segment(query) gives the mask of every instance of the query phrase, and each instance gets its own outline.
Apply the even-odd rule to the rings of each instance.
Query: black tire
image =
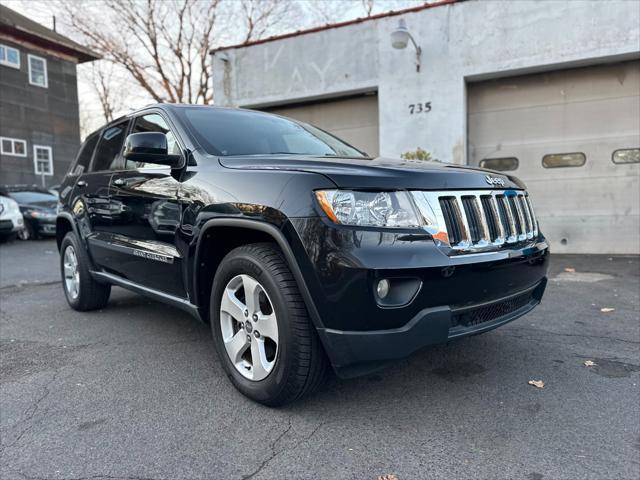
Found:
[[[18,238],[25,241],[30,240],[36,240],[38,239],[38,235],[34,228],[33,227],[30,222],[25,222],[24,228],[18,233]]]
[[[268,243],[259,243],[240,247],[233,250],[222,260],[213,282],[210,304],[210,320],[215,345],[222,365],[234,386],[247,397],[265,405],[275,407],[291,402],[311,393],[323,382],[327,369],[327,360],[316,331],[312,324],[295,280],[281,252],[276,245]],[[267,377],[259,381],[249,380],[239,373],[226,352],[222,337],[220,322],[220,304],[224,290],[231,279],[242,274],[249,275],[260,283],[270,298],[277,319],[278,333],[278,352],[273,369]]]
[[[69,304],[74,310],[81,311],[88,311],[103,308],[108,302],[111,290],[111,285],[97,282],[91,277],[89,270],[90,263],[86,252],[76,236],[73,232],[68,232],[62,241],[60,249],[60,265],[63,289],[67,300]],[[77,271],[79,275],[79,291],[77,296],[73,298],[69,291],[65,280],[64,261],[66,249],[72,247],[77,259]]]

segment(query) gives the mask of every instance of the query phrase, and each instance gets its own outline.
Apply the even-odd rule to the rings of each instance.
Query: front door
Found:
[[[82,148],[74,173],[78,175],[71,194],[71,207],[72,213],[76,218],[81,237],[87,242],[90,255],[97,266],[107,269],[111,260],[107,246],[109,241],[112,222],[112,213],[109,202],[109,189],[111,176],[121,157],[121,150],[128,126],[128,120],[109,125],[98,133],[88,137]],[[60,196],[68,194],[63,190]]]
[[[171,171],[169,167],[150,163],[126,161],[124,169],[115,171],[111,178],[110,197],[110,208],[113,213],[113,232],[112,249],[116,259],[111,266],[117,274],[140,285],[184,298],[185,290],[182,279],[183,259],[175,245],[175,235],[180,223],[181,213],[177,195],[179,182],[171,176]],[[148,113],[133,119],[133,126],[130,133],[151,132],[161,132],[167,135],[170,153],[182,153],[178,143],[166,120],[158,113]]]

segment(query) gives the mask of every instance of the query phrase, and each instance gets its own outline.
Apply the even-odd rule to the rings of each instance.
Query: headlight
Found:
[[[50,213],[36,210],[32,210],[27,212],[27,215],[34,219],[51,220],[57,217],[55,216],[57,215]]]
[[[315,191],[316,197],[322,209],[333,223],[345,225],[373,227],[400,228],[416,228],[422,226],[424,222],[416,211],[407,192],[373,192],[338,190]]]

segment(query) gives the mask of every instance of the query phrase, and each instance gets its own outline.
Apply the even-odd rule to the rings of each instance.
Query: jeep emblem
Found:
[[[498,185],[503,187],[505,185],[505,181],[503,179],[496,177],[492,177],[489,175],[485,175],[485,180],[489,185],[493,185],[494,186]]]

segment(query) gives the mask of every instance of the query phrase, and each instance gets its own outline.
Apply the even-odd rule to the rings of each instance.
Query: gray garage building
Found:
[[[532,1],[447,1],[274,37],[242,45],[212,50],[216,104],[263,109],[307,121],[332,132],[373,155],[394,156],[422,147],[440,161],[483,166],[515,174],[524,180],[530,190],[542,228],[558,253],[640,253],[640,2]],[[392,35],[402,19],[421,50],[419,57],[410,41],[403,50],[392,47]]]

